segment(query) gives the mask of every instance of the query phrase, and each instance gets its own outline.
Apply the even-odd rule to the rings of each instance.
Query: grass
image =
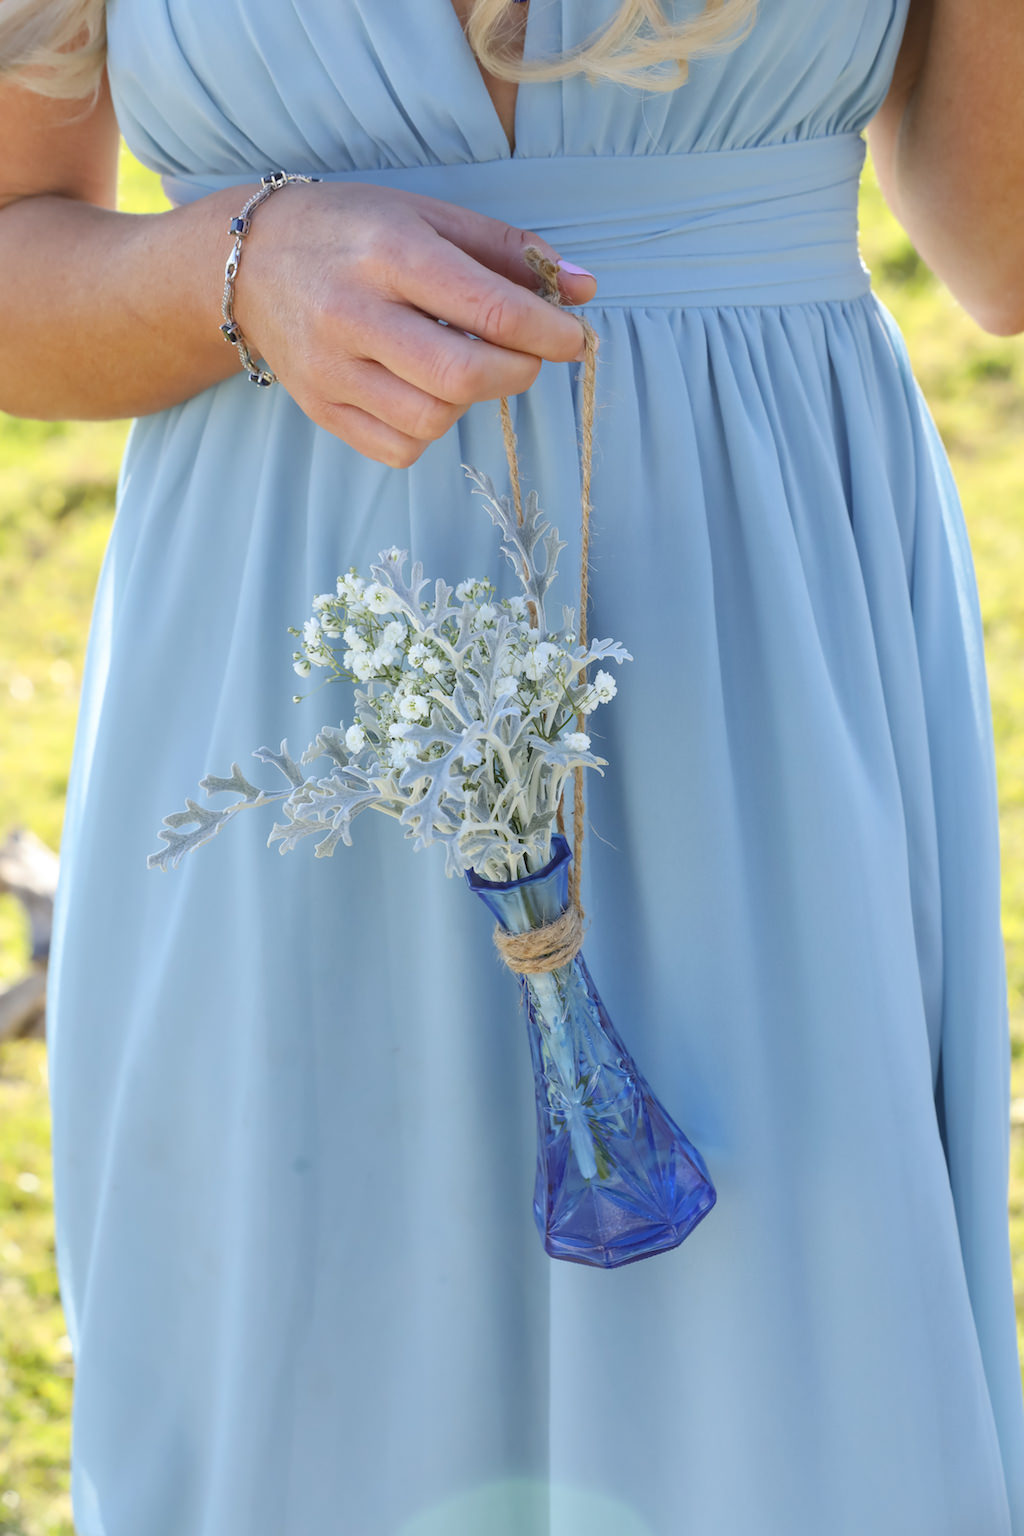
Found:
[[[1004,339],[982,334],[925,267],[883,202],[869,160],[861,190],[861,246],[877,290],[904,330],[916,371],[953,462],[971,534],[982,604],[996,740],[1003,855],[1003,920],[1010,992],[1014,1095],[1024,1097],[1024,593],[1024,337]],[[21,820],[53,846],[58,846],[89,608],[112,516],[117,466],[127,424],[30,423],[0,416],[0,835]],[[54,1270],[45,1053],[41,1042],[20,1042],[0,1049],[0,1536],[72,1536],[67,1478],[72,1370]],[[1024,1308],[1024,1130],[1013,1130],[1010,1219],[1018,1295]],[[27,961],[27,933],[19,910],[10,898],[0,898],[0,981],[18,976]],[[156,181],[125,156],[122,204],[141,212],[162,206]]]

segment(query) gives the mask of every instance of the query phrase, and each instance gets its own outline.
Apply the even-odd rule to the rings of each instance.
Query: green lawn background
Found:
[[[1024,525],[1024,337],[996,338],[981,333],[921,262],[882,200],[869,160],[861,190],[861,248],[877,291],[904,330],[914,367],[949,453],[961,491],[976,561],[994,717],[1002,828],[1004,930],[1009,978],[1015,1098],[1024,1093]],[[112,516],[117,467],[127,424],[62,424],[24,422],[0,415],[0,838],[13,824],[26,824],[54,848],[59,842],[84,647],[92,595]],[[0,1046],[0,1536],[72,1536],[68,1482],[72,1367],[54,1272],[45,1049],[40,1041]],[[1024,1130],[1013,1126],[1010,1216],[1020,1320],[1024,1301]],[[0,897],[0,982],[17,977],[27,964],[27,934],[21,912],[11,898]],[[157,181],[126,155],[122,156],[122,207],[149,212],[163,206]]]

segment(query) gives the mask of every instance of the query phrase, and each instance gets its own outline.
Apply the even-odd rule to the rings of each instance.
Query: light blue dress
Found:
[[[112,86],[125,137],[180,202],[278,166],[440,196],[539,232],[600,280],[589,314],[600,334],[591,625],[635,654],[597,728],[610,769],[589,787],[586,955],[614,1019],[663,1102],[708,1160],[719,1203],[676,1251],[605,1273],[547,1259],[533,1224],[534,1092],[514,981],[494,959],[486,914],[434,851],[416,856],[389,819],[365,817],[333,859],[268,850],[271,813],[246,816],[168,875],[146,869],[162,819],[209,773],[285,736],[294,752],[351,709],[338,685],[293,704],[292,636],[317,594],[394,542],[437,574],[510,579],[463,461],[508,484],[496,401],[476,405],[408,471],[382,467],[311,424],[280,386],[258,392],[239,376],[134,426],[95,608],[64,838],[49,1016],[59,1266],[77,1368],[72,1480],[82,1536],[1024,1536],[1024,1426],[1007,1234],[1008,1036],[991,721],[972,561],[956,487],[894,322],[872,293],[855,241],[862,130],[887,92],[907,0],[765,0],[751,36],[667,95],[574,79],[520,88],[513,156],[449,0],[114,0],[109,9]],[[577,579],[579,368],[549,363],[514,405],[525,480],[568,538],[559,595],[571,602]],[[531,0],[527,54],[569,47],[614,12],[618,0]]]

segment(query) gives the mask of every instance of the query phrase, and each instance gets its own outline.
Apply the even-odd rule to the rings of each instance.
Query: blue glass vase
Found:
[[[533,1213],[546,1250],[551,1257],[603,1268],[621,1266],[677,1247],[715,1203],[716,1194],[703,1159],[656,1098],[614,1029],[580,953],[569,963],[550,972],[521,976],[535,1084],[538,1119],[538,1152]],[[522,933],[557,919],[568,905],[569,844],[556,835],[552,860],[541,870],[514,881],[492,882],[469,870],[467,880],[507,932]]]

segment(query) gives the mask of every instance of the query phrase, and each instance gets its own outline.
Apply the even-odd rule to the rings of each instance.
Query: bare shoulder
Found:
[[[0,144],[4,145],[0,162],[0,206],[25,197],[52,193],[110,208],[115,206],[119,133],[105,77],[93,105],[44,97],[19,85],[16,79],[0,78]]]

